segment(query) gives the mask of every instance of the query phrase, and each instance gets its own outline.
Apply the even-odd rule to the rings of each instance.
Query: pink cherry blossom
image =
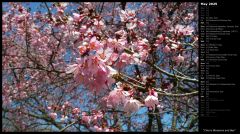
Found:
[[[20,92],[20,98],[26,98],[27,97],[27,93],[25,91],[21,91],[23,92]]]
[[[131,30],[135,28],[137,26],[136,23],[132,22],[133,23],[127,23],[126,26],[129,30]]]
[[[71,103],[68,101],[67,101],[63,104],[67,107],[71,106]]]
[[[87,50],[87,47],[85,46],[79,46],[78,49],[79,47],[79,51],[82,56]]]
[[[51,113],[49,114],[50,118],[55,119],[57,118],[57,113]]]
[[[158,103],[157,108],[161,110],[162,108],[163,110],[164,106],[159,104]]]
[[[165,53],[169,53],[171,50],[168,46],[167,44],[163,49],[164,54]]]
[[[110,57],[110,61],[114,62],[118,59],[119,55],[116,53],[112,53],[112,55]]]
[[[68,118],[68,116],[62,115],[60,120],[62,121],[60,122],[63,122],[67,120]]]
[[[158,103],[158,98],[152,95],[148,95],[146,99],[144,100],[145,104],[147,107],[151,107],[151,108],[155,109],[155,105],[158,105],[159,101]]]
[[[102,132],[104,130],[102,128],[96,125],[94,125],[93,129],[92,127],[93,131],[99,132]]]
[[[76,114],[80,113],[80,109],[78,108],[74,108],[72,111],[73,114]]]
[[[74,21],[79,22],[81,21],[82,17],[80,14],[74,13],[73,14]]]
[[[145,23],[141,21],[138,21],[138,25],[141,27],[144,27],[145,25]]]
[[[131,98],[125,102],[124,107],[124,112],[126,112],[130,114],[133,113],[137,112],[143,104],[139,101],[135,99],[134,100],[131,96]]]
[[[160,44],[161,43],[163,42],[165,38],[164,37],[161,33],[160,35],[156,36],[158,37],[156,43]]]
[[[184,57],[179,54],[175,59],[177,63],[185,62],[184,61]]]
[[[172,28],[173,31],[174,29],[176,33],[186,35],[191,35],[194,30],[194,28],[193,27],[188,25],[188,26],[185,27],[185,26],[179,24],[174,27],[176,28]]]
[[[126,37],[127,34],[126,31],[122,30],[118,30],[120,31],[116,31],[115,34],[121,36],[122,37]]]
[[[104,132],[110,132],[110,129],[106,128],[105,130],[104,128]]]
[[[89,124],[91,120],[91,116],[83,115],[82,117],[82,121],[87,124]]]
[[[171,43],[171,49],[172,49],[176,50],[178,47],[178,45],[173,43],[172,45]]]
[[[153,89],[149,89],[149,93],[148,91],[149,95],[154,95],[152,96],[158,97],[158,93]]]
[[[120,57],[121,61],[124,62],[128,62],[130,60],[131,56],[130,54],[126,53],[122,53]]]
[[[63,14],[64,12],[64,10],[60,8],[57,8],[57,12],[60,14]]]
[[[72,64],[74,65],[69,65],[65,70],[67,74],[69,73],[73,73],[77,68],[77,64]]]
[[[127,11],[121,10],[119,15],[122,22],[125,22],[129,19],[133,19],[131,18],[135,17],[135,11],[133,10],[125,10]]]
[[[86,25],[82,25],[80,29],[80,32],[84,33],[85,31],[86,33],[87,27]]]
[[[149,54],[147,50],[142,50],[139,54],[141,60],[140,61],[145,61],[147,59],[148,55]],[[138,61],[138,63],[139,63],[139,62]],[[142,62],[140,62],[140,63],[141,63]]]
[[[93,37],[92,37],[89,43],[89,44],[90,49],[92,49],[96,50],[103,47],[103,45],[97,40],[95,36]]]
[[[100,21],[96,20],[95,19],[94,24],[97,28],[98,29],[104,29],[105,27],[104,23],[101,19]]]
[[[114,107],[118,106],[119,104],[123,104],[127,101],[128,97],[128,93],[127,92],[122,90],[122,88],[115,88],[114,90],[109,93],[108,100],[108,105],[110,105]]]

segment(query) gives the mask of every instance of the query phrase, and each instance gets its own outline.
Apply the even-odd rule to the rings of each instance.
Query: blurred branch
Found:
[[[176,131],[177,118],[178,112],[176,107],[176,103],[174,101],[173,108],[173,113],[172,122],[171,131],[174,132]]]
[[[78,120],[75,121],[69,124],[65,127],[60,130],[60,132],[62,132],[71,126],[78,122]]]
[[[163,126],[161,120],[160,114],[156,114],[155,116],[157,121],[158,128],[158,132],[163,132]],[[157,108],[156,107],[155,113],[159,113],[159,109]]]
[[[153,119],[154,116],[151,114],[150,113],[152,112],[148,111],[150,112],[148,115],[148,122],[146,130],[147,132],[151,132],[152,125]]]
[[[156,65],[152,63],[151,63],[148,61],[145,62],[155,69],[161,73],[162,73],[170,77],[181,79],[184,81],[190,81],[188,82],[198,83],[198,80],[196,79],[194,79],[186,77],[180,77],[182,76],[172,74],[160,68]]]

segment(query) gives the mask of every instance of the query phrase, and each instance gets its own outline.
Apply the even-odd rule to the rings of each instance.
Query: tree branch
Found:
[[[186,77],[182,77],[178,75],[175,75],[164,70],[160,68],[156,65],[151,63],[148,61],[145,62],[151,66],[151,67],[155,69],[161,73],[162,73],[170,77],[181,79],[184,81],[193,82],[194,83],[198,83],[198,80],[196,79],[194,79]]]

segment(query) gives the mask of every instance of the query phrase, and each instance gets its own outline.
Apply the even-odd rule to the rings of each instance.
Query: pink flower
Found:
[[[78,22],[81,21],[82,17],[80,14],[74,13],[73,14],[74,21]]]
[[[73,114],[76,114],[80,113],[80,109],[78,108],[74,108],[72,111]]]
[[[89,116],[83,115],[82,117],[82,121],[85,123],[89,124],[91,120],[91,116]]]
[[[22,14],[17,16],[16,15],[16,19],[18,23],[21,23],[26,17],[26,15]]]
[[[53,52],[49,50],[48,52],[47,50],[47,55],[51,55],[52,53]]]
[[[71,106],[71,103],[68,101],[67,101],[63,104],[66,106]]]
[[[167,44],[163,49],[163,52],[166,53],[170,52],[171,50],[168,46]]]
[[[131,30],[135,28],[137,26],[136,23],[132,22],[133,23],[127,23],[126,25],[127,29]]]
[[[66,73],[68,74],[74,72],[77,68],[77,64],[72,64],[74,65],[69,65],[65,70]]]
[[[188,13],[186,17],[184,19],[187,21],[192,20],[194,18],[194,14],[192,13]]]
[[[158,109],[163,109],[164,106],[159,104],[157,106]]]
[[[163,42],[165,38],[164,37],[161,33],[159,36],[158,34],[158,38],[156,42],[158,44],[159,44]]]
[[[146,50],[144,50],[139,53],[139,54],[141,58],[141,62],[142,61],[146,60],[148,55],[148,51]]]
[[[86,46],[79,46],[78,48],[81,55],[82,55],[86,52],[87,48]]]
[[[110,132],[110,129],[107,128],[103,130],[106,132]]]
[[[82,25],[80,29],[80,32],[84,33],[85,31],[86,33],[87,27],[86,25]]]
[[[149,95],[154,95],[152,96],[158,97],[158,93],[155,91],[153,90],[155,89],[150,89],[149,91]]]
[[[49,114],[50,118],[55,119],[57,118],[57,113],[51,113]]]
[[[93,124],[97,124],[97,122],[103,118],[103,113],[101,111],[97,111],[97,113],[94,113],[92,117],[92,122]]]
[[[121,61],[124,62],[128,62],[130,59],[131,55],[126,53],[122,53],[120,57]]]
[[[102,119],[103,117],[103,113],[100,111],[98,111],[96,115],[97,118]]]
[[[119,15],[120,15],[121,22],[126,22],[128,20],[133,18],[134,16],[135,18],[135,11],[133,10],[125,10],[127,11],[121,10]]]
[[[115,88],[114,90],[109,93],[108,100],[108,104],[114,107],[118,106],[120,104],[124,104],[126,102],[127,98],[126,93],[123,93],[127,91],[124,91],[120,88]]]
[[[115,34],[121,36],[122,37],[126,37],[127,33],[127,32],[123,30],[118,30],[120,31],[115,32]]]
[[[20,92],[20,98],[26,98],[27,97],[27,93],[25,91],[21,91],[23,92]]]
[[[145,25],[142,21],[138,21],[138,24],[140,27],[144,27]]]
[[[62,121],[60,122],[63,122],[68,119],[68,116],[62,115],[60,120]]]
[[[97,126],[96,124],[93,128],[96,132],[102,132],[104,130],[102,128]]]
[[[126,10],[127,14],[127,16],[131,18],[134,17],[135,17],[135,10]]]
[[[148,48],[148,41],[145,37],[144,39],[138,40],[137,43],[134,44],[134,45],[137,49],[138,51],[142,51],[143,49],[147,50]]]
[[[80,75],[85,77],[81,77],[81,79],[79,79],[79,83],[80,81],[84,86],[88,87],[89,90],[94,91],[98,91],[95,93],[99,93],[104,90],[102,89],[107,89],[107,85],[111,85],[114,81],[114,80],[111,76],[117,73],[117,71],[104,63],[110,58],[112,52],[108,51],[106,51],[111,49],[107,49],[107,50],[104,51],[104,53],[100,51],[97,51],[97,56],[95,55],[89,55],[87,61],[85,57],[85,61],[84,59],[83,63],[79,63],[80,65],[78,66],[83,66],[81,69]],[[105,58],[104,60],[101,58]],[[105,53],[107,54],[104,54]]]
[[[112,53],[112,55],[110,57],[110,61],[115,62],[119,56],[118,55],[117,53]]]
[[[184,61],[184,57],[179,54],[175,59],[177,63],[185,62]]]
[[[158,103],[158,98],[153,95],[148,95],[146,99],[144,100],[145,102],[145,104],[147,107],[155,109],[155,105],[158,105],[159,101]]]
[[[64,12],[64,10],[60,8],[57,8],[57,12],[60,14],[63,14]]]
[[[138,111],[142,105],[140,101],[139,101],[135,99],[131,98],[125,102],[124,107],[124,112],[130,113],[130,114]]]
[[[103,48],[101,48],[97,51],[99,59],[100,60],[103,62],[107,62],[110,58],[113,52],[113,49],[108,47],[108,49],[107,47],[104,51]]]
[[[98,29],[103,29],[105,26],[103,21],[102,20],[100,21],[96,20],[95,19],[94,24]]]
[[[175,26],[175,32],[179,34],[187,35],[191,35],[192,33],[193,31],[194,33],[194,27],[190,26],[184,27],[186,26],[180,25],[179,24]]]
[[[95,36],[91,38],[89,45],[90,49],[91,49],[95,50],[103,47],[103,45],[99,42]]]
[[[191,35],[194,31],[194,27],[188,25],[184,30],[183,33],[186,35]]]
[[[106,88],[106,83],[105,85],[106,79],[107,78],[101,75],[106,75],[103,73],[98,73],[96,76],[95,80],[94,78],[92,82],[89,80],[87,81],[89,81],[88,85],[87,85],[89,89],[93,92],[94,91],[96,91],[97,94],[101,92],[102,90]]]
[[[178,45],[176,44],[171,44],[171,49],[177,49],[178,47]]]

